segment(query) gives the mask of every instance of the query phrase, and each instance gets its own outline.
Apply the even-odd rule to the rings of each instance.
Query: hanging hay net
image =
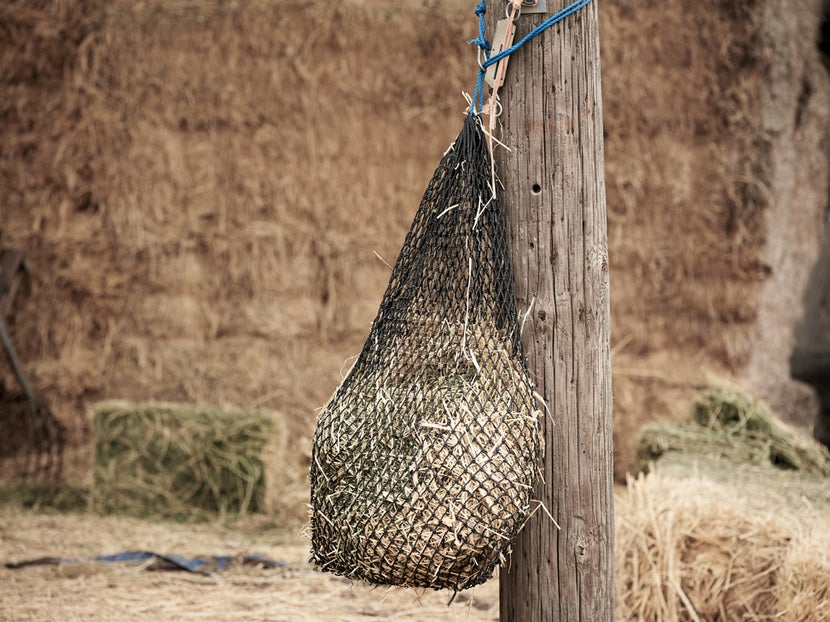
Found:
[[[444,156],[428,186],[402,248],[368,338],[351,371],[320,414],[313,440],[311,475],[311,528],[313,561],[324,570],[374,583],[461,590],[487,580],[509,551],[510,545],[527,516],[541,448],[539,411],[524,359],[503,215],[495,193],[489,153],[478,116],[468,117],[458,138]]]

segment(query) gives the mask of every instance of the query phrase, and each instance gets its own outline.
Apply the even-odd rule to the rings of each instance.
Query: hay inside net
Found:
[[[93,508],[100,512],[119,512],[139,516],[163,517],[179,520],[201,520],[224,516],[237,518],[252,512],[271,512],[275,509],[280,488],[285,437],[282,419],[277,412],[265,411],[238,411],[214,407],[185,404],[110,401],[95,405],[92,416],[95,451],[91,500]]]
[[[313,439],[310,506],[313,561],[324,570],[375,583],[419,587],[462,589],[486,580],[509,551],[513,539],[527,517],[541,448],[539,411],[524,363],[504,222],[491,177],[489,153],[478,118],[468,117],[460,134],[435,171],[405,241],[367,341],[352,369],[321,413]]]

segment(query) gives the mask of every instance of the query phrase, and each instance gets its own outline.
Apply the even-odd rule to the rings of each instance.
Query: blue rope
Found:
[[[486,39],[485,26],[486,0],[481,0],[475,8],[475,14],[479,19],[479,34],[478,38],[468,40],[468,44],[475,44],[479,49],[479,55],[483,52],[485,56],[485,62],[489,59],[491,48]],[[477,77],[468,115],[480,114],[483,108],[485,92],[485,68],[483,63],[481,63],[479,72]]]
[[[588,5],[592,0],[577,0],[563,9],[545,19],[519,41],[510,47],[492,56],[490,54],[491,48],[485,37],[485,22],[484,17],[486,10],[486,0],[481,0],[476,7],[475,12],[479,19],[479,36],[467,42],[476,45],[484,52],[485,60],[480,63],[480,70],[478,74],[469,114],[481,114],[483,107],[485,89],[484,85],[485,69],[508,56],[520,48],[526,43],[557,23]]]
[[[489,55],[490,47],[486,39],[485,30],[485,23],[484,16],[486,12],[486,0],[481,0],[477,6],[476,5],[475,13],[479,18],[479,38],[469,40],[468,43],[474,43]]]

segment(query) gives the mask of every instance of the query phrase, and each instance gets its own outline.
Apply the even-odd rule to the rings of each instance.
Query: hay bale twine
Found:
[[[271,513],[275,510],[282,483],[285,436],[283,419],[278,413],[264,410],[235,410],[210,406],[167,403],[132,403],[124,401],[110,401],[96,404],[91,412],[94,441],[94,455],[92,505],[99,512],[121,512],[139,516],[152,516],[186,520],[211,518],[217,515],[239,517],[251,512]]]

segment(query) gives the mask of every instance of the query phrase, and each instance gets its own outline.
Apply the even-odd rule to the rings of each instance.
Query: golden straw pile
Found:
[[[618,620],[692,621],[763,620],[814,622],[830,620],[830,453],[805,434],[782,423],[763,402],[728,386],[711,386],[693,400],[690,419],[682,423],[654,422],[643,429],[638,450],[641,466],[652,473],[629,481],[627,492],[617,499],[616,566]]]
[[[778,620],[790,622],[827,622],[830,614],[830,506],[815,508],[804,499],[799,506],[769,500],[761,510],[736,487],[700,478],[674,479],[657,473],[629,481],[627,492],[617,499],[616,564],[617,621],[704,622],[748,620]]]

